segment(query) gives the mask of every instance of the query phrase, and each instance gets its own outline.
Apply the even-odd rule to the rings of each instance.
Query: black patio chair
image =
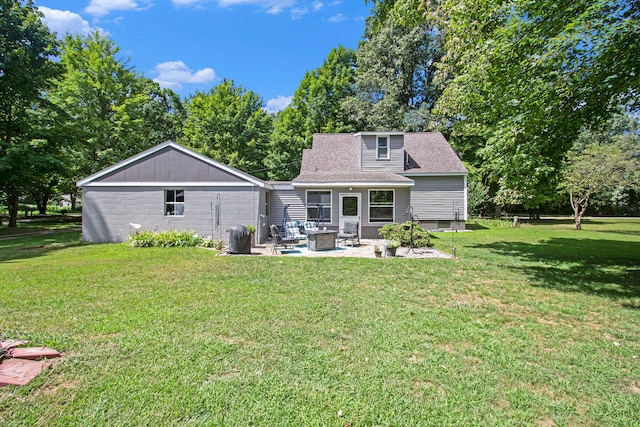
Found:
[[[272,224],[270,227],[270,232],[273,243],[272,249],[272,253],[277,253],[279,248],[283,248],[285,249],[292,248],[300,242],[297,238],[283,236],[278,229],[276,225]]]

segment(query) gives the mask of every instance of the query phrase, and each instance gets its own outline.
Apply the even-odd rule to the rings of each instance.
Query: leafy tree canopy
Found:
[[[58,52],[55,37],[41,21],[41,16],[31,1],[17,1],[1,0],[0,5],[0,191],[6,193],[10,213],[9,226],[15,227],[17,223],[18,198],[37,182],[39,174],[46,174],[60,166],[56,155],[59,147],[42,132],[42,124],[48,119],[44,111],[50,108],[42,95],[49,89],[51,79],[58,73],[59,68],[51,58]]]
[[[167,89],[161,89],[158,84],[140,75],[128,64],[128,60],[119,57],[119,49],[111,39],[96,32],[85,36],[66,36],[62,45],[60,63],[65,69],[50,97],[52,101],[70,114],[75,121],[65,152],[69,173],[64,183],[65,190],[73,194],[75,181],[140,152],[167,139],[175,139],[180,136],[184,110],[178,95]]]
[[[291,104],[276,117],[268,155],[265,163],[269,170],[269,179],[292,179],[299,173],[302,150],[311,146],[313,134],[320,133],[350,132],[356,130],[356,126],[343,111],[341,107],[342,100],[353,93],[353,87],[355,80],[355,68],[356,56],[355,51],[339,46],[331,51],[321,67],[306,73],[294,95]]]
[[[255,93],[235,85],[232,80],[225,80],[208,92],[198,92],[190,97],[185,104],[187,115],[180,141],[197,151],[216,160],[261,178],[266,177],[263,164],[273,126],[273,119],[263,108],[263,99]]]
[[[439,32],[423,18],[418,6],[419,2],[410,0],[387,1],[374,1],[373,16],[369,18],[364,38],[358,49],[355,93],[344,101],[343,107],[361,129],[372,130],[395,130],[418,131],[427,129],[430,125],[432,108],[441,93],[432,82],[436,71],[435,66],[442,56],[442,42]]]
[[[598,123],[610,116],[613,106],[621,102],[635,110],[640,81],[639,28],[640,7],[639,2],[594,0],[565,0],[556,2],[451,0],[423,1],[429,23],[434,23],[444,36],[446,53],[440,65],[440,82],[446,86],[436,108],[448,119],[441,124],[451,128],[453,142],[460,151],[468,152],[482,168],[484,175],[498,187],[496,201],[506,204],[521,204],[534,208],[553,193],[566,154],[582,129]]]

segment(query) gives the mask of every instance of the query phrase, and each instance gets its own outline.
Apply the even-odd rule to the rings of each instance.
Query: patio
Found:
[[[326,257],[346,257],[369,258],[376,258],[373,248],[376,242],[380,242],[380,240],[370,239],[361,239],[359,245],[352,246],[343,244],[337,244],[335,250],[310,251],[305,240],[301,240],[299,244],[287,249],[279,248],[277,252],[273,253],[271,243],[256,246],[251,249],[251,255],[278,256]],[[402,247],[397,249],[396,258],[452,258],[452,256],[432,248],[417,248],[412,250]],[[223,250],[220,255],[228,255]]]

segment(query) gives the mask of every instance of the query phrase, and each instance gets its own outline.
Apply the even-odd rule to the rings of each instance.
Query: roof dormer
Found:
[[[360,168],[363,171],[386,171],[398,173],[403,173],[405,164],[404,132],[361,132],[354,135],[359,158]]]

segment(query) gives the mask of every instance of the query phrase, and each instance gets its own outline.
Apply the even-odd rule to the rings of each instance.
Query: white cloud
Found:
[[[104,34],[106,32],[100,28],[92,28],[89,24],[89,22],[85,20],[78,14],[70,11],[66,11],[48,8],[49,7],[41,6],[37,8],[43,15],[43,21],[51,31],[56,32],[61,37],[68,33],[85,35],[96,30]]]
[[[182,61],[170,61],[157,64],[153,72],[159,75],[154,79],[161,87],[176,90],[182,89],[182,83],[208,83],[213,81],[216,76],[215,71],[211,68],[204,68],[195,72],[194,72]]]
[[[297,0],[217,0],[218,6],[223,7],[227,7],[239,5],[255,5],[263,8],[265,12],[269,14],[276,15],[281,13],[287,8],[294,6]]]
[[[186,6],[194,4],[198,4],[201,3],[201,0],[172,0],[172,2],[174,5],[181,6]]]
[[[280,95],[275,98],[268,100],[264,109],[269,113],[276,113],[286,108],[292,101],[293,97],[291,96],[287,97]]]
[[[293,8],[291,11],[291,18],[295,20],[295,19],[299,19],[301,18],[309,12],[307,8]]]
[[[319,11],[323,8],[324,4],[320,1],[315,1],[311,4],[315,12]]]
[[[347,20],[347,19],[344,14],[340,13],[337,14],[329,18],[328,19],[329,22],[333,23],[337,23],[342,22]]]
[[[101,16],[109,14],[112,10],[140,10],[144,8],[134,0],[91,0],[89,5],[85,8],[85,12],[95,16]],[[142,0],[146,3],[150,2],[147,0]]]
[[[283,9],[281,6],[277,5],[272,5],[274,6],[270,6],[266,9],[266,13],[274,15],[280,14],[283,10]]]

